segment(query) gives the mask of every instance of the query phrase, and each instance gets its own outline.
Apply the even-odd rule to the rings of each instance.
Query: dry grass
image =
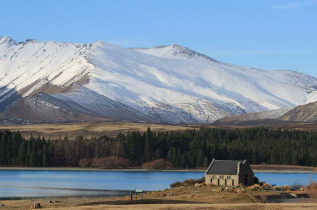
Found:
[[[260,200],[256,199],[251,195],[247,193],[232,193],[217,191],[213,188],[205,186],[200,187],[182,187],[150,193],[146,193],[141,201],[139,196],[131,202],[128,197],[130,196],[114,198],[72,198],[52,199],[53,201],[58,200],[61,202],[55,203],[50,203],[48,199],[24,200],[12,200],[0,202],[5,204],[5,209],[29,209],[32,203],[41,203],[41,206],[46,209],[111,209],[255,209],[317,209],[317,203],[302,203],[280,204],[266,204],[260,203]],[[265,200],[268,195],[277,194],[270,192],[252,192],[252,194],[256,194],[260,196]]]
[[[5,209],[30,209],[31,204],[36,203],[41,203],[41,206],[46,209],[83,209],[103,209],[114,208],[121,204],[128,208],[134,208],[140,204],[147,204],[139,206],[154,208],[167,204],[171,206],[186,204],[193,204],[197,205],[207,203],[254,203],[256,200],[247,195],[233,194],[229,194],[222,192],[219,193],[211,191],[211,188],[207,187],[200,187],[198,188],[194,188],[174,189],[154,192],[145,194],[142,201],[139,196],[136,201],[130,202],[127,197],[111,198],[72,198],[52,199],[53,201],[57,200],[62,202],[54,203],[50,203],[48,199],[24,200],[15,200],[1,201],[0,203],[5,204]]]
[[[257,127],[265,127],[271,129],[276,129],[280,128],[283,130],[292,130],[311,131],[317,131],[317,122],[299,122],[279,121],[277,122],[273,120],[268,122],[264,121],[252,121],[244,122],[240,124],[230,123],[232,124],[214,124],[207,126],[210,127],[214,128],[233,129],[239,129]]]
[[[284,185],[283,187],[282,185],[282,190],[289,191],[291,190],[289,189],[291,189],[289,185]]]
[[[203,178],[195,179],[189,179],[182,182],[177,182],[170,184],[171,189],[172,188],[184,186],[194,186],[196,184],[200,184],[204,186],[207,186],[205,182],[205,177],[201,177]]]
[[[311,179],[310,181],[310,185],[309,185],[304,188],[306,192],[307,192],[311,199],[312,198],[313,198],[317,200],[317,182],[316,182]]]
[[[155,131],[163,131],[182,130],[198,128],[205,126],[211,128],[236,129],[241,129],[249,127],[256,127],[259,125],[216,125],[212,124],[192,125],[165,125],[159,124],[139,123],[117,122],[86,122],[82,123],[75,123],[53,124],[20,125],[0,125],[0,130],[8,130],[15,131],[19,130],[26,138],[30,137],[31,135],[36,136],[44,136],[47,138],[54,139],[63,138],[66,134],[70,139],[74,139],[76,136],[81,135],[88,138],[95,136],[99,137],[103,135],[114,136],[121,132],[125,133],[132,130],[145,131],[149,127]],[[275,125],[268,126],[264,126],[273,129],[280,128],[294,130],[317,131],[317,123],[291,123],[287,124],[275,126]]]
[[[246,194],[241,194],[222,192],[216,192],[214,188],[203,186],[195,187],[191,187],[179,187],[162,191],[159,191],[151,193],[147,193],[144,197],[144,199],[149,199],[158,200],[163,198],[166,200],[174,200],[186,202],[207,203],[244,203],[253,203],[258,201],[251,196]],[[162,196],[165,194],[168,196],[166,197]],[[169,195],[173,195],[170,198]]]
[[[182,209],[180,210],[187,209],[193,210],[204,209],[212,209],[235,210],[244,210],[248,209],[253,210],[293,210],[297,209],[299,210],[303,209],[308,210],[314,210],[317,208],[317,204],[311,204],[302,203],[298,204],[163,204],[141,205],[133,205],[129,206],[125,205],[117,205],[113,206],[109,205],[91,206],[80,207],[66,208],[65,209],[73,210],[82,209],[106,209],[110,210],[115,209],[122,209],[126,210],[133,209],[157,210],[174,209]],[[53,208],[56,209],[61,209],[59,208]]]
[[[45,136],[45,138],[54,139],[64,138],[67,135],[69,139],[74,139],[76,136],[81,135],[87,138],[95,136],[99,137],[103,135],[114,136],[121,132],[125,133],[129,131],[133,131],[136,130],[141,131],[145,131],[149,127],[155,131],[162,131],[185,130],[191,127],[186,126],[182,126],[164,125],[158,124],[136,123],[114,122],[86,122],[84,123],[76,123],[54,124],[48,124],[26,125],[14,125],[6,126],[2,125],[0,128],[2,130],[20,131],[24,137],[29,138],[31,135],[36,136]]]

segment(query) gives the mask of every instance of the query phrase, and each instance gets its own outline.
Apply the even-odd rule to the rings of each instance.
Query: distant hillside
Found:
[[[216,123],[213,124],[235,124],[244,122],[248,121],[252,121],[268,119],[276,119],[280,117],[289,111],[289,109],[283,108],[285,109],[281,109],[275,110],[262,112],[250,113],[243,114],[230,116],[225,117],[220,119],[214,122]]]
[[[317,121],[317,102],[313,102],[306,105],[301,105],[296,107],[285,114],[279,118],[279,120],[290,121],[306,122],[310,122]]]

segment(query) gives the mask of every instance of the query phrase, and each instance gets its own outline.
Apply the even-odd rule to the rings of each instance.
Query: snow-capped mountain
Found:
[[[284,108],[290,108],[317,100],[317,79],[301,73],[290,71],[264,71],[256,69],[225,64],[211,58],[205,55],[178,45],[162,46],[151,48],[128,49],[102,42],[90,44],[59,43],[51,41],[38,43],[35,39],[17,43],[8,36],[0,37],[0,119],[7,119],[13,118],[19,121],[44,122],[93,120],[100,119],[140,122],[171,123],[201,123],[212,122],[223,117],[237,114],[268,111]],[[32,114],[24,115],[25,108]]]

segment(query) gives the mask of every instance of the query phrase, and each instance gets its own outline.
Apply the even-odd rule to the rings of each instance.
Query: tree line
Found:
[[[242,160],[247,159],[248,163],[255,164],[267,163],[270,164],[285,164],[296,165],[317,166],[317,132],[271,130],[266,128],[252,128],[231,130],[204,128],[183,131],[155,132],[148,128],[146,132],[134,131],[130,131],[125,134],[121,133],[114,137],[103,136],[98,138],[87,139],[79,135],[75,140],[69,140],[66,135],[65,139],[53,140],[47,140],[43,137],[31,137],[28,139],[23,138],[19,132],[0,131],[0,166],[23,166],[38,167],[60,166],[113,167],[129,167],[140,166],[147,162],[160,159],[164,159],[172,163],[174,167],[181,168],[186,168],[207,167],[210,162],[213,158],[220,159],[237,159]]]

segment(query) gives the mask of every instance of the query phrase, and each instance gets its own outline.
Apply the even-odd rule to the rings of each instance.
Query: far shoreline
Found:
[[[205,170],[201,169],[158,169],[156,170],[152,169],[132,168],[110,169],[89,168],[71,167],[0,167],[0,171],[53,171],[85,171],[106,172],[157,172],[205,172]],[[292,170],[286,169],[288,170],[278,169],[279,170],[273,169],[263,169],[259,170],[257,169],[252,170],[256,173],[313,173],[317,173],[317,171],[311,170],[295,170],[297,169]]]

